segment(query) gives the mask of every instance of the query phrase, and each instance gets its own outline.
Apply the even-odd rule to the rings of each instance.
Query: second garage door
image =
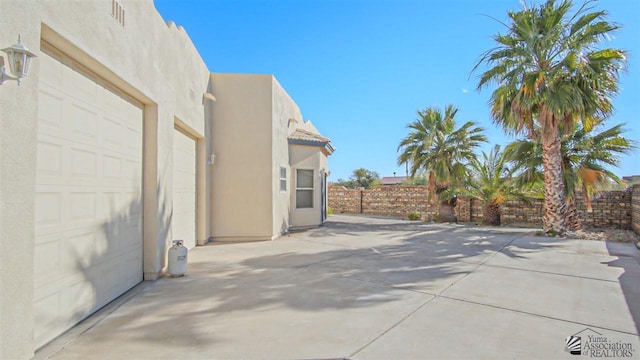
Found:
[[[196,141],[192,138],[176,128],[174,131],[173,162],[173,197],[172,236],[174,240],[183,240],[186,247],[191,248],[196,245]]]

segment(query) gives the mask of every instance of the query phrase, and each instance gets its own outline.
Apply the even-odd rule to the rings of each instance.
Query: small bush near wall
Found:
[[[408,219],[413,221],[418,220],[421,218],[421,214],[417,211],[412,211],[407,214]]]

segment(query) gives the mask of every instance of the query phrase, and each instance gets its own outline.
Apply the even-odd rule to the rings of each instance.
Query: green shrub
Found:
[[[546,232],[547,236],[552,237],[556,237],[558,234],[558,232],[554,229],[552,228]]]
[[[327,214],[330,215],[334,214],[334,212],[332,208],[331,207],[327,207]]]
[[[416,221],[414,220],[419,220],[421,216],[420,212],[416,211],[412,211],[407,214],[409,220]]]

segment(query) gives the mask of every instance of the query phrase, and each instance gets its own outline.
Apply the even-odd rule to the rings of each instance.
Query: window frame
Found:
[[[281,193],[286,192],[288,191],[287,172],[287,167],[283,166],[280,166],[279,181],[279,188]],[[283,172],[284,170],[284,177],[282,176]],[[284,188],[283,186],[284,183]]]
[[[296,209],[314,209],[315,207],[315,170],[313,169],[300,168],[296,168],[296,189],[295,187],[296,193]],[[311,187],[299,187],[298,183],[300,178],[299,173],[301,171],[311,171]],[[302,191],[307,192],[311,192],[311,202],[310,206],[306,206],[302,207],[298,205],[298,193]]]

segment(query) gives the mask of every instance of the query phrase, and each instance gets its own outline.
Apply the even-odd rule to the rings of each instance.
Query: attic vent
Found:
[[[112,0],[112,10],[111,14],[116,20],[119,23],[124,27],[125,25],[125,11],[121,4],[117,1],[116,0]]]

